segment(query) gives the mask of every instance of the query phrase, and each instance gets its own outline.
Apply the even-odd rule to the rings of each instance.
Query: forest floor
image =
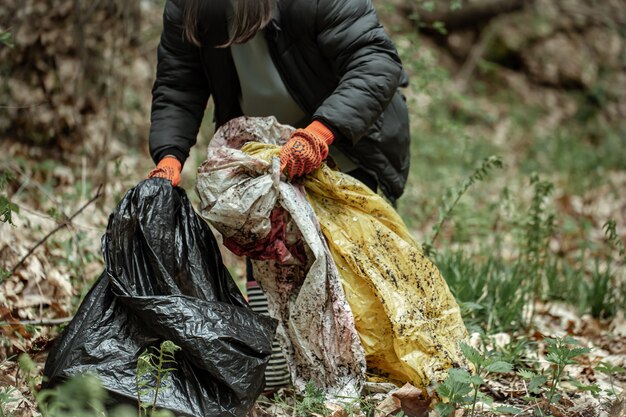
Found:
[[[428,41],[413,35],[396,35],[396,41],[412,81],[406,92],[412,116],[412,166],[407,188],[397,210],[443,274],[461,307],[470,335],[468,354],[483,368],[480,381],[456,374],[439,391],[455,409],[453,416],[495,415],[616,417],[625,415],[626,361],[626,261],[623,242],[626,235],[626,170],[623,153],[626,128],[623,123],[592,123],[575,111],[581,100],[576,94],[534,85],[522,74],[492,66],[474,76],[467,89],[455,89],[455,76],[441,66],[437,52]],[[17,137],[3,139],[0,186],[16,209],[10,222],[0,224],[0,415],[37,416],[35,392],[50,344],[69,320],[103,267],[100,244],[108,216],[125,192],[145,177],[152,166],[146,147],[151,83],[154,76],[155,27],[143,29],[149,42],[128,64],[122,108],[101,113],[90,122],[83,141],[69,151],[25,143]],[[270,398],[262,397],[252,413],[256,416],[280,416],[419,415],[415,408],[417,393],[408,391],[366,392],[361,398],[347,399],[341,408],[327,408],[320,393],[313,389],[302,396],[285,389]],[[205,149],[212,134],[210,107],[198,143],[185,167],[183,185],[194,202],[195,168],[203,161]],[[244,266],[242,260],[224,250],[224,261],[238,283],[243,286]],[[27,372],[17,359],[26,352],[37,366]],[[118,111],[115,135],[106,127]],[[509,364],[503,368],[485,366],[495,362]]]

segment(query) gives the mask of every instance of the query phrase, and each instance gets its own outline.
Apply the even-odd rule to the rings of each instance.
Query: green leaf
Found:
[[[0,267],[0,284],[4,282],[5,280],[11,276],[11,271],[6,269],[2,267]]]
[[[462,341],[459,345],[462,352],[467,359],[473,364],[478,367],[484,363],[484,356],[474,348],[466,343]]]
[[[35,363],[29,355],[25,353],[22,353],[18,358],[18,364],[20,369],[24,374],[28,376],[32,373],[36,373],[37,372],[37,368]]]
[[[595,370],[608,375],[613,374],[617,374],[626,372],[626,370],[623,368],[619,366],[611,364],[607,362],[600,362],[600,363],[595,369]]]
[[[13,225],[12,217],[13,213],[19,213],[19,207],[3,195],[0,195],[0,222],[7,223]]]
[[[440,34],[445,35],[448,33],[447,30],[445,23],[441,21],[436,21],[432,23],[432,28],[440,33]]]
[[[595,383],[587,385],[579,381],[574,378],[570,378],[570,383],[577,388],[577,389],[581,391],[589,392],[594,396],[602,392],[602,389],[596,384]]]
[[[473,385],[477,386],[481,385],[485,382],[483,378],[479,375],[474,375],[470,377],[470,383]]]
[[[505,373],[512,372],[512,366],[510,363],[503,361],[499,360],[492,363],[486,365],[484,369],[488,372],[497,373]]]
[[[526,369],[522,369],[517,371],[517,375],[524,379],[529,380],[536,376],[537,376],[537,374],[533,372]]]
[[[435,2],[431,0],[427,0],[429,1],[425,1],[421,2],[421,7],[425,10],[429,12],[433,12],[435,8]]]
[[[528,391],[532,393],[537,394],[541,393],[541,389],[540,389],[547,381],[548,380],[546,376],[541,375],[537,375],[531,379],[528,385]]]
[[[574,358],[578,356],[584,355],[590,352],[592,350],[588,348],[578,347],[580,348],[575,348],[571,349],[568,353],[568,355],[570,358]]]
[[[472,311],[477,311],[485,309],[486,308],[482,305],[478,303],[472,302],[460,302],[460,307],[464,310],[469,312]]]
[[[458,10],[462,8],[462,1],[460,0],[452,0],[452,1],[450,5],[450,10],[455,11],[453,10]]]
[[[0,31],[0,44],[2,44],[10,48],[13,48],[14,46],[11,32],[8,32]]]
[[[454,403],[466,402],[465,396],[470,393],[473,389],[470,383],[471,375],[466,370],[455,368],[449,371],[448,376],[442,383],[437,386],[436,390],[441,397],[446,398]]]
[[[569,335],[562,339],[564,344],[573,345],[581,345],[581,342]]]
[[[438,403],[435,407],[435,409],[441,416],[446,417],[450,415],[455,412],[455,407],[449,404],[445,403]]]
[[[454,395],[452,388],[450,384],[444,382],[437,387],[436,390],[440,397],[444,398],[449,399]]]
[[[470,378],[471,376],[469,372],[467,370],[458,368],[453,368],[448,371],[448,379],[451,379],[452,381],[464,383],[469,383]]]
[[[558,364],[562,362],[562,360],[560,356],[557,353],[553,352],[546,355],[546,360],[551,363],[556,364]]]

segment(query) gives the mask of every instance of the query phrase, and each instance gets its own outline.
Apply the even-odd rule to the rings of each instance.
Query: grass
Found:
[[[626,280],[623,260],[610,242],[610,232],[603,239],[602,227],[610,218],[581,216],[561,205],[566,199],[623,198],[617,189],[609,187],[609,195],[598,196],[599,190],[613,181],[610,174],[624,172],[622,152],[626,124],[607,124],[595,114],[594,99],[574,93],[580,111],[553,128],[546,128],[542,121],[550,110],[523,104],[509,92],[494,94],[487,88],[474,90],[469,94],[460,94],[451,89],[451,77],[419,43],[417,36],[409,35],[397,41],[405,65],[410,73],[412,84],[406,92],[411,110],[412,137],[412,166],[406,194],[399,202],[399,212],[420,240],[436,252],[433,258],[464,308],[468,323],[490,333],[531,325],[522,312],[531,301],[565,301],[577,307],[581,314],[590,313],[595,317],[609,319],[625,306],[618,296]],[[504,166],[473,184],[469,182],[476,168],[491,155],[501,155]],[[424,96],[428,97],[429,105],[423,106]]]

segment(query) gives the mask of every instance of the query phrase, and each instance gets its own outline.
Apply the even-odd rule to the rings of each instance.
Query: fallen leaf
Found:
[[[427,416],[430,404],[432,400],[430,397],[425,396],[423,392],[409,383],[408,383],[399,389],[391,393],[383,402],[378,405],[377,410],[387,416],[393,415],[395,412],[402,411],[408,417],[423,417]]]
[[[380,412],[384,416],[389,416],[401,410],[401,402],[398,398],[391,394],[376,407],[376,410]]]

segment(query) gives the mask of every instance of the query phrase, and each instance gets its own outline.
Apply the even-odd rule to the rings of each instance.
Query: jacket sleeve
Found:
[[[347,1],[319,0],[315,20],[318,44],[324,55],[332,64],[339,79],[338,87],[318,108],[312,118],[321,120],[355,143],[366,134],[369,129],[378,119],[392,98],[405,76],[396,48],[380,23],[371,0],[353,0]]]
[[[183,163],[189,155],[190,148],[196,143],[196,139],[210,93],[209,84],[201,64],[201,48],[185,40],[183,36],[182,9],[175,0],[166,0],[163,18],[163,30],[158,48],[158,61],[156,78],[152,92],[151,126],[149,139],[150,151],[153,160],[157,163],[168,154],[175,156]]]

